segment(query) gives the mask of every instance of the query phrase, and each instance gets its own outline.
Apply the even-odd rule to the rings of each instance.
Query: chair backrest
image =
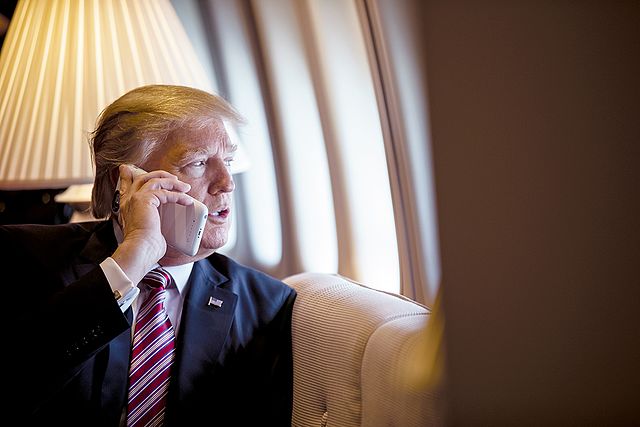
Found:
[[[350,427],[355,426],[411,427],[442,424],[439,409],[440,393],[425,385],[417,373],[425,362],[420,358],[426,324],[430,313],[427,308],[401,296],[375,290],[338,275],[313,273],[301,273],[284,280],[298,292],[293,314],[294,402],[292,425],[297,427],[318,426]]]

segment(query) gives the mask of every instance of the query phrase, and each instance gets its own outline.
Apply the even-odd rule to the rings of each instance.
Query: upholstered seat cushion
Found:
[[[421,370],[414,368],[424,361],[416,360],[416,355],[424,354],[417,348],[425,343],[422,339],[429,313],[427,308],[403,297],[375,290],[337,275],[310,273],[303,273],[284,280],[298,292],[293,315],[294,394],[293,425],[301,427],[314,426],[350,427],[355,426],[420,426],[437,424],[438,418],[433,406],[437,401],[437,394],[411,375]]]

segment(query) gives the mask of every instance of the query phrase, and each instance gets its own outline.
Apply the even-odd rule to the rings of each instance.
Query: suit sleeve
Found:
[[[5,228],[0,228],[0,264],[3,272],[3,287],[10,290],[11,296],[7,309],[9,360],[8,390],[12,390],[9,401],[13,410],[18,409],[32,414],[51,396],[59,392],[61,388],[84,368],[85,362],[130,326],[117,305],[102,270],[97,265],[85,275],[70,283],[63,279],[63,265],[57,269],[43,261],[41,257]]]

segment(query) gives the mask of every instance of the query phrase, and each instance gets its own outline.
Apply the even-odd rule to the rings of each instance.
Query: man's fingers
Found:
[[[134,166],[126,164],[119,165],[120,181],[120,193],[130,195],[134,192],[138,191],[142,189],[147,190],[151,190],[164,189],[184,193],[188,192],[191,188],[189,184],[181,181],[174,175],[168,172],[161,170],[146,172]]]
[[[162,204],[171,203],[175,203],[186,206],[192,205],[194,201],[192,197],[184,193],[163,189],[154,189],[156,190],[140,191],[131,195],[130,200],[136,203],[149,204],[158,207]]]
[[[153,190],[161,189],[184,193],[188,192],[191,188],[190,184],[183,182],[179,180],[175,176],[171,175],[170,177],[154,177],[146,180],[140,189]]]
[[[121,194],[128,192],[134,178],[134,174],[132,169],[127,164],[121,164],[119,167],[119,190]]]
[[[175,203],[186,206],[192,205],[194,203],[194,199],[190,196],[184,193],[180,193],[163,189],[159,189],[161,190],[156,190],[152,193],[157,197],[161,204],[171,203]]]

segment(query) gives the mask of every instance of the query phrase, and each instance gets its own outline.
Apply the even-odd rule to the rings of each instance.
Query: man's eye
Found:
[[[228,158],[224,160],[224,162],[227,167],[231,166],[231,162],[232,163],[234,159],[232,158]]]
[[[205,166],[205,161],[198,161],[190,164],[189,166],[194,167],[201,167]]]

